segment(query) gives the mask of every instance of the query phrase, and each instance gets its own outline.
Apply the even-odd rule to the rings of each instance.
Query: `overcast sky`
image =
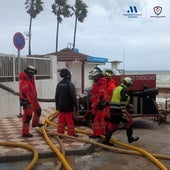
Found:
[[[88,14],[83,23],[78,22],[76,44],[76,48],[78,48],[80,52],[91,56],[108,58],[111,61],[118,60],[123,62],[122,67],[127,70],[170,70],[170,0],[83,0],[88,6]],[[0,53],[11,54],[17,54],[17,50],[13,43],[13,37],[16,32],[20,32],[25,36],[26,44],[24,48],[20,51],[21,55],[28,55],[28,37],[24,34],[28,32],[29,24],[29,16],[26,12],[24,0],[1,0],[0,11],[0,31]],[[55,51],[56,21],[56,16],[51,11],[51,6],[54,0],[44,0],[44,11],[39,14],[33,21],[32,26],[32,54],[43,54],[50,53]],[[74,21],[74,17],[68,19],[64,19],[60,25],[59,38],[59,45],[58,49],[60,50],[67,47],[69,43],[73,42]],[[155,14],[153,9],[156,5],[162,7],[162,12],[158,15]],[[73,6],[74,0],[68,0],[69,4]],[[128,18],[132,14],[136,14],[136,18]],[[130,11],[130,6],[132,6],[133,11]],[[135,13],[135,8],[137,9],[137,13]]]

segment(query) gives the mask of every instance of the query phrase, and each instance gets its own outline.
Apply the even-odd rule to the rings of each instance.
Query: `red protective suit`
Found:
[[[104,78],[106,77],[102,77],[100,78],[95,82],[94,83],[92,87],[91,94],[91,103],[92,113],[94,116],[94,121],[92,125],[93,133],[94,138],[96,135],[96,137],[101,135],[105,135],[105,123],[103,114],[103,110],[98,108],[99,102],[102,100],[104,100],[104,96],[107,83],[106,79]]]
[[[107,85],[105,91],[104,97],[106,102],[109,103],[110,103],[112,97],[113,91],[115,88],[116,87],[115,82],[113,79],[112,77],[112,79],[108,79],[107,81]],[[106,106],[103,111],[104,116],[106,124],[107,127],[108,118],[109,120],[110,117],[110,106]]]
[[[37,93],[35,84],[34,77],[31,77],[26,74],[27,73],[21,72],[19,75],[19,81],[20,79],[19,88],[19,95],[21,103],[22,103],[21,106],[23,106],[23,110],[22,125],[22,136],[30,135],[29,130],[30,120],[31,122],[33,111],[34,113],[32,123],[32,125],[33,127],[38,125],[39,124],[39,120],[41,115],[41,108],[37,100]]]

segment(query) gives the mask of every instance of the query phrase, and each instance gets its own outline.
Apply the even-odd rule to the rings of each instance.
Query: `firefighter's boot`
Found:
[[[41,123],[39,123],[40,118],[41,114],[41,108],[40,107],[37,109],[35,109],[32,122],[32,127],[41,127],[44,125]]]
[[[110,143],[110,139],[113,133],[113,131],[108,130],[106,134],[105,139],[103,143],[104,144],[110,146],[114,146],[114,144],[112,143]]]
[[[32,115],[28,115],[24,114],[23,117],[22,130],[22,136],[28,138],[33,137],[33,135],[29,133],[30,119],[31,121]]]
[[[93,134],[88,137],[91,138],[100,138],[101,133],[100,132],[100,127],[98,123],[92,123]]]
[[[133,135],[133,131],[131,126],[130,128],[126,129],[127,136],[128,140],[128,143],[131,143],[138,140],[140,138],[137,136],[131,136]]]

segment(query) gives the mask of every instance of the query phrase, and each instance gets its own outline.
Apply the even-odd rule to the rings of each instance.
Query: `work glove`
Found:
[[[26,106],[28,102],[27,98],[22,98],[24,99],[20,99],[20,106],[26,107]]]
[[[106,106],[106,102],[104,100],[100,100],[97,106],[98,111],[99,110],[103,110]]]

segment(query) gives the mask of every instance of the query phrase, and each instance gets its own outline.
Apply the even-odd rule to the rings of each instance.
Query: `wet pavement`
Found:
[[[117,153],[107,150],[101,148],[96,146],[93,152],[90,152],[83,155],[78,155],[72,154],[74,155],[65,156],[70,165],[73,170],[97,170],[95,169],[102,170],[144,170],[142,169],[151,170],[155,170],[159,169],[155,164],[145,157],[136,155],[132,155]],[[170,142],[170,138],[169,134],[170,130],[170,123],[163,124],[159,125],[150,119],[140,118],[135,120],[135,125],[134,134],[140,136],[140,140],[132,144],[133,146],[137,146],[142,148],[152,153],[163,154],[170,156],[170,148],[169,146]],[[49,158],[44,158],[39,160],[36,167],[33,169],[38,170],[53,170],[59,160],[55,157],[51,157]],[[0,163],[0,169],[7,170],[22,170],[30,161],[19,161],[21,162],[9,163]],[[124,129],[116,131],[113,135],[121,141],[127,143],[126,135]],[[162,163],[170,170],[170,160],[157,159]],[[118,145],[114,147],[119,147]]]
[[[92,145],[86,144],[82,142],[67,140],[69,139],[62,139],[64,144],[66,148],[67,154],[66,158],[73,170],[97,170],[138,170],[155,170],[159,169],[154,163],[145,157],[136,155],[132,155],[117,153],[95,146],[93,151],[91,149]],[[41,159],[38,160],[37,164],[34,168],[34,170],[54,170],[58,162],[58,158],[54,154],[46,143],[41,135],[37,133],[35,129],[31,128],[31,131],[34,135],[34,137],[29,139],[24,139],[20,136],[21,124],[21,119],[16,116],[5,118],[0,120],[1,131],[0,132],[0,141],[2,142],[9,141],[22,142],[30,144],[38,149]],[[158,125],[157,122],[153,122],[152,118],[135,118],[134,134],[140,136],[140,140],[132,144],[132,145],[140,147],[146,150],[151,153],[161,154],[170,156],[170,118],[168,114],[167,123]],[[30,161],[30,157],[31,153],[29,151],[18,148],[7,148],[1,145],[0,156],[0,169],[5,170],[22,170],[28,165]],[[124,129],[115,132],[113,135],[115,137],[122,142],[127,143],[126,133]],[[170,170],[170,160],[159,159],[159,161],[165,165]],[[53,108],[49,108],[43,112],[42,120],[53,110]],[[26,159],[21,160],[16,158],[18,157],[22,158],[22,154]],[[78,149],[78,152],[71,152],[76,149]],[[121,146],[115,145],[116,148]],[[15,162],[11,162],[11,160],[15,160]]]
[[[0,120],[1,131],[0,132],[0,143],[10,142],[15,143],[21,143],[30,145],[37,149],[40,158],[48,157],[50,156],[54,156],[55,154],[54,153],[43,137],[43,135],[37,132],[37,128],[32,128],[30,125],[30,131],[33,135],[33,137],[31,138],[23,138],[21,135],[21,128],[22,122],[21,124],[22,119],[17,117],[11,117],[7,118],[4,118]],[[0,162],[13,160],[14,161],[18,161],[26,159],[30,159],[32,156],[32,152],[29,151],[25,149],[17,147],[9,147],[1,146],[0,155]],[[66,154],[70,155],[73,154],[78,153],[79,155],[87,153],[91,150],[91,145],[87,143],[80,142],[78,141],[65,138],[60,139],[64,145],[66,152]],[[85,138],[89,139],[87,135],[80,134],[79,137]],[[82,130],[90,130],[89,128],[85,127],[81,126],[83,127],[78,127]],[[55,147],[59,147],[57,140],[53,140],[53,143],[57,146]],[[55,133],[56,129],[54,126],[53,130]],[[43,113],[42,118],[43,120],[43,116],[45,120],[45,116]]]
[[[13,170],[17,169],[18,170],[23,170],[26,165],[29,164],[32,159],[33,155],[33,153],[26,149],[21,148],[17,147],[11,147],[3,146],[3,143],[15,143],[26,144],[30,145],[36,149],[38,151],[40,160],[37,162],[46,169],[50,169],[49,166],[53,166],[52,170],[58,162],[56,160],[56,155],[50,147],[46,142],[42,134],[41,134],[37,132],[37,128],[34,128],[30,126],[30,131],[33,135],[33,137],[31,138],[23,138],[21,135],[22,118],[18,118],[18,114],[13,116],[9,116],[5,118],[4,117],[0,119],[0,127],[1,125],[0,136],[0,169],[7,170],[11,169]],[[61,141],[64,145],[66,153],[66,155],[76,155],[74,154],[83,155],[89,153],[92,149],[92,145],[90,144],[66,138],[62,138]],[[43,110],[41,118],[42,123],[51,113],[55,111],[53,107],[50,106]],[[89,139],[87,135],[81,134],[79,136],[80,138]],[[87,127],[81,126],[80,126],[81,130],[92,130]],[[53,139],[53,143],[58,147],[59,147],[59,145],[57,141]],[[55,132],[57,128],[53,127],[53,131]],[[50,161],[54,159],[55,157],[55,161]]]

